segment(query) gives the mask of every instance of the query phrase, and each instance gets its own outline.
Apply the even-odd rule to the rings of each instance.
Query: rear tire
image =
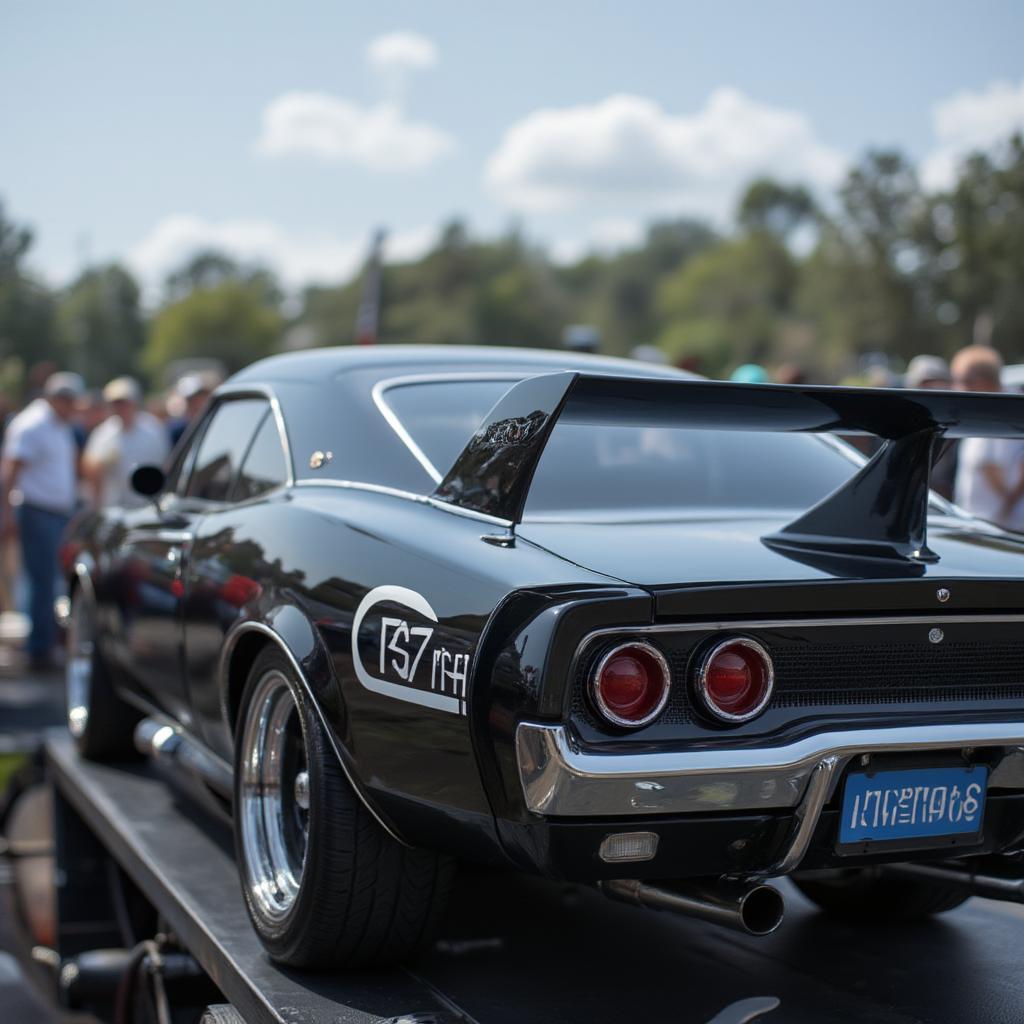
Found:
[[[117,696],[95,640],[95,608],[79,586],[72,593],[69,623],[66,633],[66,706],[68,727],[81,756],[96,761],[117,761],[137,759],[139,755],[134,746],[134,728],[143,715]]]
[[[799,890],[829,915],[851,922],[868,923],[904,923],[916,921],[955,909],[971,896],[961,890],[923,882],[881,876],[869,869],[849,869],[838,872],[834,878],[792,878]]]
[[[243,695],[236,736],[235,779],[235,843],[244,897],[251,921],[265,949],[274,959],[296,968],[318,968],[392,964],[408,958],[427,940],[445,906],[452,873],[450,859],[431,852],[402,846],[381,827],[352,790],[317,715],[285,656],[275,648],[266,648],[253,665]]]

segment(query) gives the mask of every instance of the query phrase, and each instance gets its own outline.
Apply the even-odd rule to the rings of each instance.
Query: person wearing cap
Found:
[[[96,507],[112,506],[139,507],[147,501],[132,489],[130,480],[133,470],[140,465],[163,465],[169,451],[169,444],[165,428],[158,419],[141,408],[142,392],[137,382],[131,377],[119,377],[109,382],[103,390],[103,397],[113,414],[96,427],[87,441],[83,455],[83,472],[92,489]]]
[[[930,355],[919,355],[910,360],[904,376],[904,387],[914,389],[933,389],[948,390],[952,388],[952,374],[946,360],[938,356]]]
[[[973,515],[990,520],[1008,529],[1024,532],[1024,440],[1014,439],[969,437],[960,442],[955,491],[955,502]],[[998,352],[990,346],[975,344],[962,349],[953,356],[951,371],[955,389],[970,392],[1000,392],[1003,361]]]
[[[51,667],[56,631],[54,613],[60,537],[75,507],[78,457],[72,426],[77,401],[84,392],[84,382],[76,373],[58,372],[47,377],[40,395],[11,421],[5,435],[1,475],[4,540],[20,538],[23,565],[28,586],[31,627],[27,648],[31,668],[39,671]]]
[[[216,385],[209,375],[193,373],[182,376],[176,386],[176,395],[184,410],[184,415],[173,419],[167,424],[171,445],[175,446],[193,422],[197,420],[204,410]]]
[[[913,389],[950,390],[953,386],[951,370],[946,360],[938,356],[922,354],[914,357],[909,363],[903,379],[904,387]],[[939,450],[938,456],[932,466],[930,484],[932,489],[947,499],[952,500],[954,491],[957,471],[959,443],[955,441],[946,441]]]

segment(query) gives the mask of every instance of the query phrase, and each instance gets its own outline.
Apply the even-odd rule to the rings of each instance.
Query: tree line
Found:
[[[744,362],[799,364],[813,380],[837,380],[855,375],[865,356],[881,353],[898,365],[921,351],[947,355],[969,341],[989,341],[1012,362],[1024,356],[1024,143],[1018,134],[993,154],[976,154],[964,162],[950,190],[926,193],[911,162],[897,151],[869,151],[849,172],[835,194],[817,199],[801,184],[759,179],[745,189],[728,232],[693,218],[666,219],[650,224],[641,243],[613,254],[592,253],[568,265],[558,264],[514,228],[497,239],[479,239],[460,221],[450,222],[424,257],[382,269],[381,342],[559,346],[568,324],[591,324],[599,333],[603,352],[625,355],[640,343],[657,345],[669,360],[717,376]],[[136,374],[157,388],[176,360],[199,356],[220,359],[229,371],[283,348],[352,344],[362,284],[359,274],[335,286],[309,288],[289,301],[269,268],[247,265],[218,252],[199,252],[168,277],[155,309],[144,308],[138,284],[123,265],[89,267],[66,288],[50,289],[28,269],[33,234],[0,207],[0,390],[17,393],[31,364],[47,359],[79,371],[95,386],[120,373]]]

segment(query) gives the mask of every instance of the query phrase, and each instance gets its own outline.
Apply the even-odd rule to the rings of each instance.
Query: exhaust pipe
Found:
[[[680,881],[664,886],[654,886],[638,880],[601,880],[598,887],[608,896],[617,900],[657,910],[668,911],[717,924],[755,936],[768,935],[780,926],[784,913],[784,900],[780,891],[769,885],[726,880],[715,882]]]
[[[1013,878],[977,872],[936,864],[901,863],[883,866],[882,872],[886,875],[955,888],[973,895],[995,900],[1018,903],[1024,903],[1024,878]]]
[[[136,749],[151,760],[162,776],[168,777],[174,783],[185,785],[186,778],[197,782],[203,787],[207,787],[223,799],[230,800],[233,788],[231,770],[208,752],[181,729],[157,718],[145,718],[136,725],[133,735],[133,739]]]

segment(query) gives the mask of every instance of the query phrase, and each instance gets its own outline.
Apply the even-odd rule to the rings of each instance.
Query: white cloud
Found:
[[[373,69],[385,76],[392,75],[404,76],[413,72],[429,70],[438,65],[438,52],[434,43],[427,38],[414,32],[400,31],[379,36],[372,40],[367,48],[367,60]]]
[[[297,289],[307,284],[322,283],[332,284],[351,277],[366,256],[369,236],[341,237],[322,231],[290,231],[272,222],[259,220],[210,221],[193,214],[174,214],[161,219],[130,252],[128,261],[150,295],[156,295],[166,275],[199,251],[207,249],[222,251],[243,262],[264,264],[276,273],[288,289]],[[391,260],[409,260],[417,258],[429,250],[436,238],[436,229],[418,227],[390,235],[385,246],[386,257]]]
[[[309,156],[328,162],[353,163],[378,171],[412,171],[421,169],[433,163],[454,147],[451,137],[431,124],[410,119],[399,104],[391,102],[363,106],[345,98],[318,92],[295,91],[278,96],[263,110],[261,135],[257,143],[257,152],[266,157]]]
[[[923,163],[921,177],[925,186],[933,191],[948,188],[955,182],[958,163],[971,152],[989,150],[995,145],[1006,140],[1013,132],[1024,130],[1024,78],[1016,85],[1008,81],[993,82],[980,92],[963,90],[932,106],[932,120],[938,145]]]
[[[532,210],[564,209],[591,200],[625,201],[648,208],[670,204],[722,216],[734,200],[736,189],[758,173],[825,187],[835,184],[847,164],[843,154],[817,139],[807,118],[800,113],[758,103],[734,88],[714,90],[703,109],[693,114],[670,114],[649,98],[618,94],[592,105],[535,111],[509,127],[485,169],[486,182],[494,194],[510,207]]]

